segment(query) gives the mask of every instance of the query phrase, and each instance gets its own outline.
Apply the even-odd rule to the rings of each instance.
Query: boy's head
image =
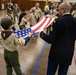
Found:
[[[7,18],[3,18],[1,21],[1,25],[4,30],[6,30],[10,28],[11,25],[12,27],[12,20]]]

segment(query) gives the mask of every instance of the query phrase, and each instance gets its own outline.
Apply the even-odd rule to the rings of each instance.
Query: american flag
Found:
[[[44,18],[42,19],[38,22],[38,23],[33,26],[32,27],[20,30],[15,30],[13,31],[17,37],[22,37],[23,38],[27,37],[29,32],[33,33],[31,34],[34,35],[42,31],[48,27],[48,26],[52,24],[55,18]]]

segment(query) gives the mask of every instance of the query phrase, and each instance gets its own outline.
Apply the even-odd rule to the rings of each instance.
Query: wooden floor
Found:
[[[18,44],[17,50],[18,48],[19,55],[19,59],[21,67],[22,72],[26,74],[24,75],[46,75],[47,66],[48,56],[49,52],[50,44],[45,43],[39,36],[37,37],[32,37],[28,44],[25,46],[19,46]],[[6,70],[5,66],[6,66],[4,61],[3,54],[4,50],[2,46],[0,44],[0,75],[6,75]],[[76,75],[76,67],[75,62],[73,57],[73,61],[72,64],[69,69],[68,74],[69,75]],[[3,19],[1,18],[5,16],[5,11],[0,11],[0,19]],[[74,55],[76,58],[76,52],[75,50],[75,55]],[[18,27],[18,25],[16,24],[17,29]],[[57,72],[56,75],[58,75]],[[15,74],[14,71],[13,73]]]

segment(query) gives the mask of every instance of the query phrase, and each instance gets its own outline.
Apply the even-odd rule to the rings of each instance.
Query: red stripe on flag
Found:
[[[41,23],[43,24],[40,24],[37,28],[33,30],[35,32],[42,27],[45,22],[46,22],[47,18]]]
[[[39,22],[43,19],[39,20],[40,21],[31,27],[32,28],[39,23]]]
[[[50,18],[48,23],[47,24],[44,29],[46,29],[49,25],[49,24],[52,19],[53,18]]]

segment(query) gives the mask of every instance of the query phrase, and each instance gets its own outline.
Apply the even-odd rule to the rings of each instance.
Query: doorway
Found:
[[[5,10],[6,8],[6,3],[9,1],[7,0],[0,0],[0,10]]]

